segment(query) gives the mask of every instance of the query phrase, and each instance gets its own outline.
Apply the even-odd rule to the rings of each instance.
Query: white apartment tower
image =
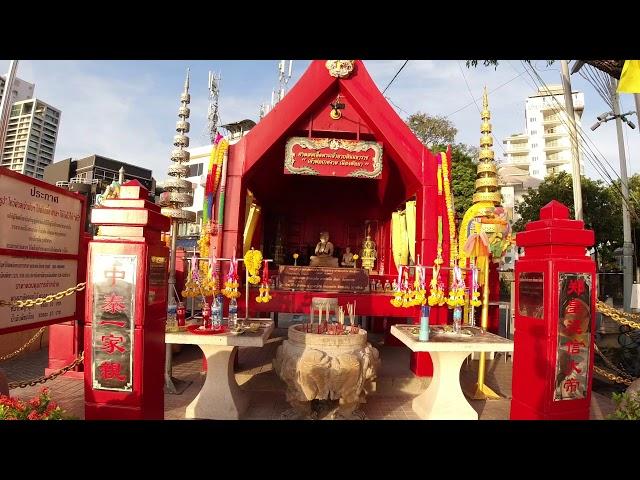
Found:
[[[38,99],[33,98],[15,102],[11,108],[3,151],[1,153],[1,160],[0,165],[29,176],[42,179],[44,175],[44,168],[53,162],[56,143],[61,114],[60,110],[54,108]]]
[[[551,85],[547,87],[538,88],[538,92],[528,97],[526,101],[525,112],[526,132],[508,136],[504,141],[506,156],[504,164],[520,169],[523,173],[542,180],[549,174],[562,172],[572,173],[571,157],[572,153],[569,120],[563,109],[565,103],[562,85]],[[584,107],[584,93],[574,91],[572,93],[576,122],[579,129]],[[584,167],[581,149],[579,147],[580,172],[584,174]]]

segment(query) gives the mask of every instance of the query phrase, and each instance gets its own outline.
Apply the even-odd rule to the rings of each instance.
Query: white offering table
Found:
[[[465,358],[474,352],[513,352],[514,345],[512,341],[474,327],[463,327],[463,330],[473,331],[474,335],[458,335],[444,331],[442,326],[430,326],[429,341],[418,341],[418,325],[393,325],[390,333],[415,352],[429,352],[433,365],[433,375],[432,380],[427,390],[414,399],[412,405],[413,409],[421,419],[445,419],[478,420],[478,414],[466,399],[462,391],[460,383],[460,369]]]
[[[260,323],[260,328],[255,332],[247,331],[239,335],[233,335],[229,333],[212,335],[200,335],[189,332],[165,333],[165,340],[166,344],[195,344],[201,348],[207,360],[207,369],[205,382],[201,390],[186,410],[186,418],[213,419],[239,419],[240,415],[245,411],[249,403],[248,395],[239,387],[235,379],[234,368],[234,357],[238,347],[263,347],[274,328],[274,321],[262,319],[250,319],[246,322],[240,321],[241,324]]]

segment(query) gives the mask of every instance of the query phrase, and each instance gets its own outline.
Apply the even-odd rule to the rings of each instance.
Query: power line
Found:
[[[409,60],[406,60],[392,79],[382,92],[383,95],[397,77],[399,74],[403,69],[405,67]]]
[[[620,177],[594,143],[586,134],[580,125],[576,125],[577,131],[581,138],[583,146],[583,155],[603,178],[605,185],[608,177],[610,185],[620,197],[634,217],[638,220],[638,216],[633,206],[622,194],[621,188],[611,176],[604,165],[585,140],[589,140],[596,150],[611,169],[616,177],[621,181]],[[555,113],[566,112],[566,108],[552,95],[553,100],[560,108],[551,107]],[[531,69],[536,75],[541,83],[548,92],[551,92],[546,83],[532,66]],[[561,114],[558,118],[562,124],[568,128],[568,123]],[[636,195],[630,191],[630,195],[635,201],[640,203]],[[537,86],[536,80],[529,74],[533,82]],[[574,138],[570,138],[571,142],[575,142]]]
[[[492,90],[488,92],[489,94],[493,93],[502,87],[508,84],[522,75],[527,72],[523,71],[517,75]],[[461,111],[474,104],[476,100],[475,97],[472,102],[470,102],[464,106],[453,112],[445,116],[445,118],[447,118]]]

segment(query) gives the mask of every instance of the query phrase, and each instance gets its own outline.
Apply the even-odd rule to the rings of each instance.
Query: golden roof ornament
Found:
[[[339,78],[345,78],[349,76],[352,72],[354,68],[355,60],[327,60],[326,64],[325,64],[331,76]]]
[[[498,189],[498,184],[497,171],[494,158],[492,130],[490,122],[490,113],[488,103],[488,94],[485,86],[483,96],[483,109],[480,116],[482,120],[479,159],[477,167],[477,177],[475,182],[476,192],[473,196],[473,203],[484,202],[491,202],[498,207],[501,202],[501,194]]]

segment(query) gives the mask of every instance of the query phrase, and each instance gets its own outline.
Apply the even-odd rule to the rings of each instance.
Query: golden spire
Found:
[[[498,189],[497,169],[494,161],[493,138],[491,133],[490,114],[488,103],[488,95],[485,85],[483,96],[483,109],[481,115],[482,120],[479,159],[477,167],[477,177],[475,182],[476,192],[473,196],[473,203],[484,202],[491,202],[498,206],[501,202],[501,194]]]

